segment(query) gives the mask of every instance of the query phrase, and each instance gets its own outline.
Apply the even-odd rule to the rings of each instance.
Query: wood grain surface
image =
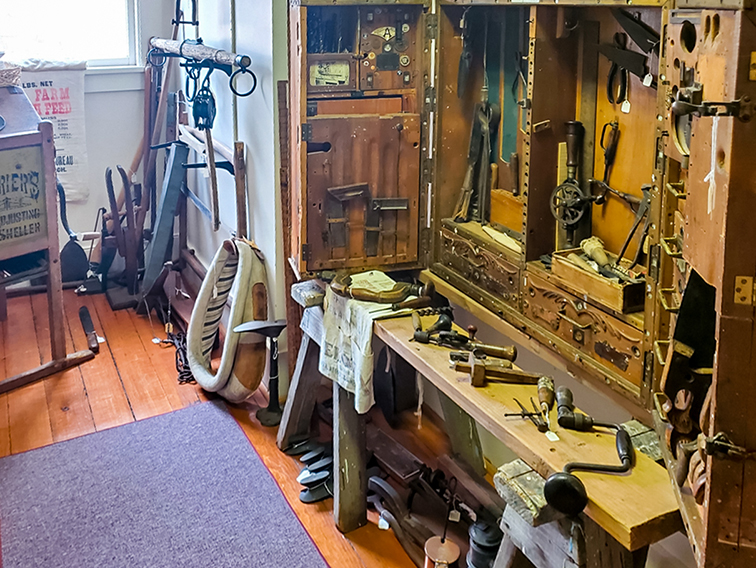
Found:
[[[536,395],[536,388],[527,385],[491,384],[484,388],[471,387],[468,375],[456,372],[449,367],[448,350],[440,347],[408,342],[413,333],[412,323],[406,318],[375,322],[375,334],[476,420],[543,476],[559,471],[570,461],[613,464],[617,462],[614,433],[605,432],[575,432],[555,427],[560,440],[552,443],[529,422],[508,420],[502,415],[506,412],[519,412],[513,399],[525,400]],[[670,487],[666,470],[642,454],[637,454],[635,468],[628,474],[615,476],[580,472],[579,477],[585,484],[590,501],[586,513],[628,549],[634,550],[662,539],[680,529],[681,522],[675,497]],[[557,425],[555,415],[551,424]]]

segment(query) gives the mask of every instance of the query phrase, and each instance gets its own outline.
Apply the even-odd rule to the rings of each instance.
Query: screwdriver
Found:
[[[549,413],[553,407],[555,399],[555,394],[554,383],[551,377],[544,376],[539,379],[537,384],[539,404],[549,430],[551,430],[550,418]]]

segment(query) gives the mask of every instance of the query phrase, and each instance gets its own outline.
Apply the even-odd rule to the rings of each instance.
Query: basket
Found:
[[[18,86],[20,84],[21,74],[21,67],[5,62],[0,62],[0,87]]]

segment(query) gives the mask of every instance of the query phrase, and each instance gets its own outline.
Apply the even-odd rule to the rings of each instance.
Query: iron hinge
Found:
[[[426,35],[427,39],[431,40],[437,38],[438,25],[438,15],[433,13],[428,13],[425,15],[426,21]]]
[[[311,246],[307,243],[303,243],[301,246],[301,259],[306,262],[308,262],[312,260],[312,251]]]
[[[426,87],[425,92],[425,96],[424,100],[426,108],[429,110],[434,110],[436,103],[436,87]]]
[[[734,303],[744,305],[753,305],[756,298],[756,287],[754,284],[754,278],[750,276],[736,276],[734,284]]]
[[[644,385],[653,386],[654,370],[654,355],[653,351],[646,351],[644,355],[644,366],[643,379]]]
[[[651,279],[658,283],[659,276],[660,260],[660,244],[656,244],[651,246],[650,252],[649,271],[649,275]]]
[[[312,125],[304,122],[301,126],[301,137],[302,141],[306,142],[310,142],[312,139]]]

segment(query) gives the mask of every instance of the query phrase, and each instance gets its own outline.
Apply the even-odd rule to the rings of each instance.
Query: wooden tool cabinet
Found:
[[[756,392],[753,388],[754,311],[756,178],[752,171],[756,134],[753,117],[756,94],[756,17],[740,0],[541,2],[295,0],[290,3],[289,119],[292,264],[302,275],[328,269],[421,269],[463,305],[483,307],[503,332],[539,343],[566,367],[649,422],[655,411],[658,429],[669,444],[670,469],[675,466],[676,442],[702,434],[699,472],[705,481],[701,506],[693,503],[689,483],[677,493],[700,566],[746,566],[756,555],[755,422]],[[578,222],[567,226],[552,215],[552,193],[571,173],[565,145],[572,120],[581,122],[583,135],[574,178],[584,196],[597,196],[603,189],[589,179],[603,180],[606,134],[616,120],[620,137],[608,185],[631,198],[607,194],[604,203],[587,203]],[[634,284],[617,283],[574,266],[567,258],[585,237],[597,236],[612,255],[620,251],[644,197],[648,198],[648,233],[640,253],[636,255],[644,217],[624,254],[624,266],[637,256],[643,274]],[[474,172],[475,197],[468,220],[454,220],[470,163],[470,138],[483,107],[490,132],[490,163]],[[614,70],[613,104],[607,91],[612,49],[630,50],[630,62],[642,70],[627,74],[627,107],[617,97],[622,68]],[[659,36],[643,47],[629,30],[628,24]],[[541,261],[552,254],[551,267]]]

